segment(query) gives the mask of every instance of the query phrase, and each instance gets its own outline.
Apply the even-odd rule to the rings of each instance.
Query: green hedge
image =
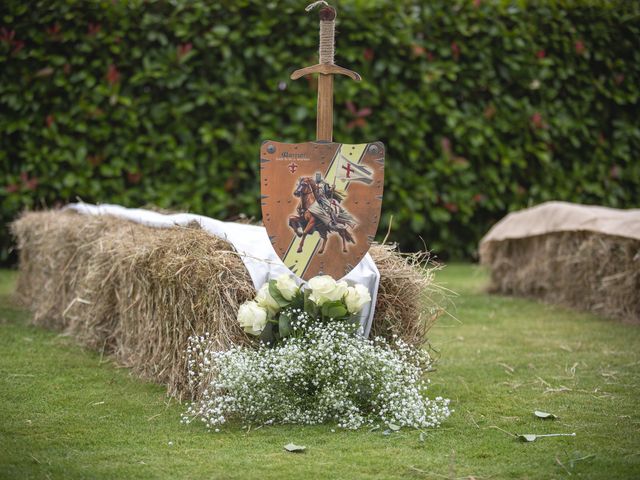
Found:
[[[640,47],[640,3],[632,0],[497,2],[485,0],[350,1],[338,2],[337,62],[361,73],[365,80],[359,84],[342,77],[336,81],[336,140],[346,142],[381,140],[388,146],[382,236],[394,216],[391,240],[399,240],[406,250],[424,246],[455,258],[472,256],[481,235],[506,212],[551,199],[603,204],[615,207],[637,207],[640,182]],[[0,7],[0,179],[1,222],[9,222],[21,209],[55,205],[74,200],[180,208],[220,218],[232,218],[240,214],[259,217],[258,153],[261,140],[269,138],[295,142],[315,138],[315,83],[305,80],[289,81],[290,72],[313,62],[317,45],[317,14],[304,14],[305,1],[97,1],[65,0],[33,1],[5,0]],[[3,260],[7,261],[8,233],[3,228],[0,240]]]

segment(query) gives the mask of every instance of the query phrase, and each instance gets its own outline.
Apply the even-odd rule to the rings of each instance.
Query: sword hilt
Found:
[[[308,5],[305,10],[309,11],[319,5],[325,5],[320,11],[320,27],[319,60],[318,64],[294,71],[291,75],[291,79],[295,80],[303,76],[315,73],[319,73],[318,92],[318,112],[316,132],[316,140],[332,141],[333,125],[333,79],[332,75],[339,74],[348,76],[356,81],[360,81],[362,77],[357,73],[334,64],[335,44],[335,28],[336,10],[323,0]]]
[[[319,55],[319,64],[334,64],[335,42],[335,26],[336,10],[332,7],[327,5],[319,11],[320,22]]]
[[[320,22],[319,63],[315,65],[296,70],[291,74],[290,79],[295,80],[309,74],[317,73],[326,75],[335,74],[345,75],[356,81],[360,81],[361,77],[358,73],[339,66],[334,64],[335,44],[335,20],[337,16],[336,10],[325,1],[321,0],[312,3],[304,9],[308,12],[320,5],[324,5],[319,12]]]

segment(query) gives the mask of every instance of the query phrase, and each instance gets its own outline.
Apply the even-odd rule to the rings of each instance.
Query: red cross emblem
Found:
[[[351,166],[348,162],[345,167],[343,164],[342,169],[346,170],[346,178],[350,178],[350,174],[353,170],[351,167]]]
[[[296,163],[292,162],[288,165],[289,172],[293,174],[297,170],[298,166]]]

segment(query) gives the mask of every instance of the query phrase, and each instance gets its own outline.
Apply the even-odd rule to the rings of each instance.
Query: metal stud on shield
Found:
[[[380,217],[384,180],[384,146],[380,141],[352,145],[333,142],[333,75],[345,75],[356,81],[362,80],[359,74],[334,64],[336,10],[323,1],[308,5],[307,11],[320,5],[320,43],[318,64],[295,71],[290,77],[294,80],[310,74],[318,74],[318,93],[316,141],[292,144],[268,140],[263,142],[261,149],[261,192],[263,220],[274,249],[283,262],[295,275],[306,280],[320,274],[327,274],[339,280],[356,266],[368,251],[376,232]]]

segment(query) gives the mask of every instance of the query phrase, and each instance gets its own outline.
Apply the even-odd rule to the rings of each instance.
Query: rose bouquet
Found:
[[[317,276],[309,280],[307,286],[300,288],[293,278],[286,273],[264,284],[257,293],[255,299],[242,304],[238,312],[238,321],[247,333],[258,336],[262,342],[271,345],[277,345],[287,337],[304,335],[311,323],[343,322],[352,326],[354,331],[359,327],[358,319],[364,305],[371,301],[371,297],[366,287],[360,284],[350,286],[344,281],[336,281],[328,275]]]

